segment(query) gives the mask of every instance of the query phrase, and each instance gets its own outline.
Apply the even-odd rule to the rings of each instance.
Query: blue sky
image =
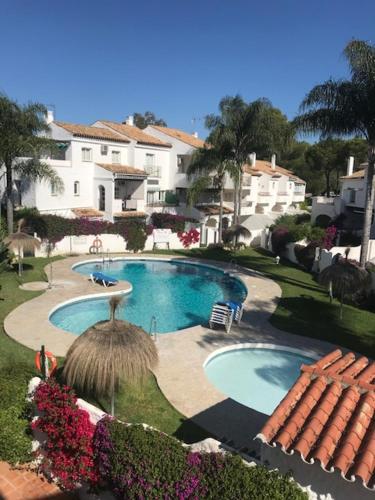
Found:
[[[330,77],[345,77],[347,69],[342,53],[343,47],[353,37],[375,42],[375,2],[371,0],[173,0],[105,0],[0,0],[1,16],[0,43],[0,91],[21,102],[32,100],[55,105],[57,119],[80,123],[89,123],[101,118],[120,120],[132,112],[150,110],[167,121],[168,125],[189,131],[198,130],[201,136],[205,135],[202,118],[208,113],[216,112],[220,97],[240,93],[247,101],[266,96],[290,118],[294,116],[303,97],[312,86]]]

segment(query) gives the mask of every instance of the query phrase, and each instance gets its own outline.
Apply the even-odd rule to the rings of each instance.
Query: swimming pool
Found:
[[[261,347],[245,347],[249,344],[243,344],[242,348],[238,346],[223,349],[211,355],[204,364],[205,373],[210,382],[223,394],[242,404],[265,414],[270,415],[286,394],[300,374],[300,365],[305,364],[310,364],[315,361],[315,356],[300,350],[265,344]]]
[[[246,289],[241,281],[218,269],[207,266],[175,261],[135,259],[122,259],[103,264],[97,261],[76,265],[72,270],[88,276],[98,270],[113,277],[130,282],[134,288],[130,294],[124,296],[123,305],[119,308],[118,317],[140,326],[149,333],[152,317],[156,318],[156,333],[166,333],[200,324],[207,324],[213,303],[217,301],[230,300],[242,302],[246,296]],[[98,321],[108,319],[109,315],[108,298],[100,297],[78,300],[62,306],[52,312],[49,320],[57,327],[78,335]]]

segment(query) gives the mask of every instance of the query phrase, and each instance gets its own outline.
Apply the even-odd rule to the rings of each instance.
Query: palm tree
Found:
[[[121,302],[121,297],[113,295],[109,302],[110,306],[110,319],[106,321],[100,321],[88,329],[73,342],[66,356],[63,372],[63,376],[67,384],[75,387],[84,393],[93,395],[97,397],[111,397],[111,412],[114,416],[114,396],[120,385],[121,381],[125,380],[130,383],[136,383],[149,373],[157,364],[158,356],[154,341],[146,332],[139,327],[130,323],[115,318],[116,309]]]
[[[45,119],[47,112],[46,107],[38,103],[31,103],[22,107],[4,95],[0,95],[0,168],[5,167],[6,190],[5,194],[7,207],[7,228],[9,234],[13,233],[13,222],[14,202],[13,191],[14,173],[22,180],[38,181],[45,180],[54,185],[57,191],[61,191],[63,187],[62,181],[54,169],[39,160],[41,153],[47,149],[53,148],[55,142],[40,134],[48,134],[49,128]]]
[[[365,205],[365,214],[361,249],[360,264],[364,269],[367,258],[374,201],[374,190],[373,185],[375,158],[375,46],[371,45],[364,41],[353,40],[344,48],[344,54],[348,62],[351,75],[349,80],[329,80],[313,88],[307,95],[301,105],[302,114],[295,119],[296,126],[305,133],[321,133],[322,137],[337,136],[350,136],[354,135],[364,137],[368,145],[368,160]]]
[[[333,293],[339,298],[340,304],[340,319],[342,319],[343,304],[345,297],[351,297],[357,293],[365,290],[369,284],[370,277],[368,271],[348,260],[348,253],[346,253],[346,258],[339,259],[333,264],[324,269],[319,276],[319,282],[329,288],[330,294],[330,302]]]
[[[188,191],[188,200],[191,205],[197,201],[201,192],[212,186],[219,191],[220,198],[219,219],[219,242],[222,243],[223,224],[222,226],[223,214],[223,202],[225,181],[227,176],[235,177],[236,170],[231,157],[230,145],[224,142],[222,143],[212,144],[208,147],[199,148],[195,152],[187,171],[189,179],[193,176],[198,176],[192,183]]]
[[[280,117],[276,110],[266,98],[247,103],[238,95],[231,97],[224,97],[219,104],[220,115],[207,115],[205,125],[211,132],[207,140],[210,143],[224,143],[230,146],[231,153],[230,158],[235,168],[234,182],[235,186],[234,195],[234,223],[238,224],[241,213],[243,167],[248,160],[249,155],[253,152],[271,153],[273,148],[289,140],[292,135],[292,130],[287,121],[280,121]]]

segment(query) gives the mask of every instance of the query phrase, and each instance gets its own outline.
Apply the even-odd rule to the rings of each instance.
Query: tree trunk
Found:
[[[242,166],[240,170],[239,187],[239,193],[238,197],[239,197],[238,205],[237,224],[240,224],[240,220],[242,203],[242,195],[243,179]]]
[[[234,207],[233,220],[233,224],[236,224],[237,222],[238,203],[238,180],[236,177],[234,180]]]
[[[325,173],[326,183],[326,196],[329,197],[330,195],[330,190],[331,192],[330,185],[330,172],[326,171]]]
[[[223,219],[223,198],[224,194],[223,183],[220,187],[220,199],[219,218],[219,243],[222,243],[222,239],[223,229],[222,225]]]
[[[362,268],[364,268],[367,260],[369,243],[372,222],[372,218],[374,202],[374,175],[375,153],[375,145],[371,145],[370,144],[368,154],[367,180],[365,188],[366,192],[365,201],[365,205],[364,222],[362,240],[361,245],[360,264]]]
[[[14,231],[13,227],[14,223],[13,210],[14,212],[13,197],[13,178],[12,165],[5,163],[6,173],[6,195],[7,217],[7,224],[8,234],[12,234]]]

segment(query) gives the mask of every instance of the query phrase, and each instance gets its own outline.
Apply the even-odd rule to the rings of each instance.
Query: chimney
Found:
[[[255,167],[256,165],[256,154],[254,151],[252,154],[251,152],[250,159],[251,163],[251,167]]]
[[[45,118],[47,125],[48,125],[54,121],[54,114],[53,110],[49,109],[48,108],[47,113]]]
[[[193,132],[193,136],[196,138],[198,138],[198,132]]]
[[[126,124],[130,126],[134,126],[134,117],[133,115],[129,115],[126,120]]]
[[[354,158],[355,157],[351,156],[348,158],[347,167],[347,176],[351,176],[353,174],[354,164]]]
[[[271,159],[271,166],[272,170],[276,170],[276,154],[272,154]]]

